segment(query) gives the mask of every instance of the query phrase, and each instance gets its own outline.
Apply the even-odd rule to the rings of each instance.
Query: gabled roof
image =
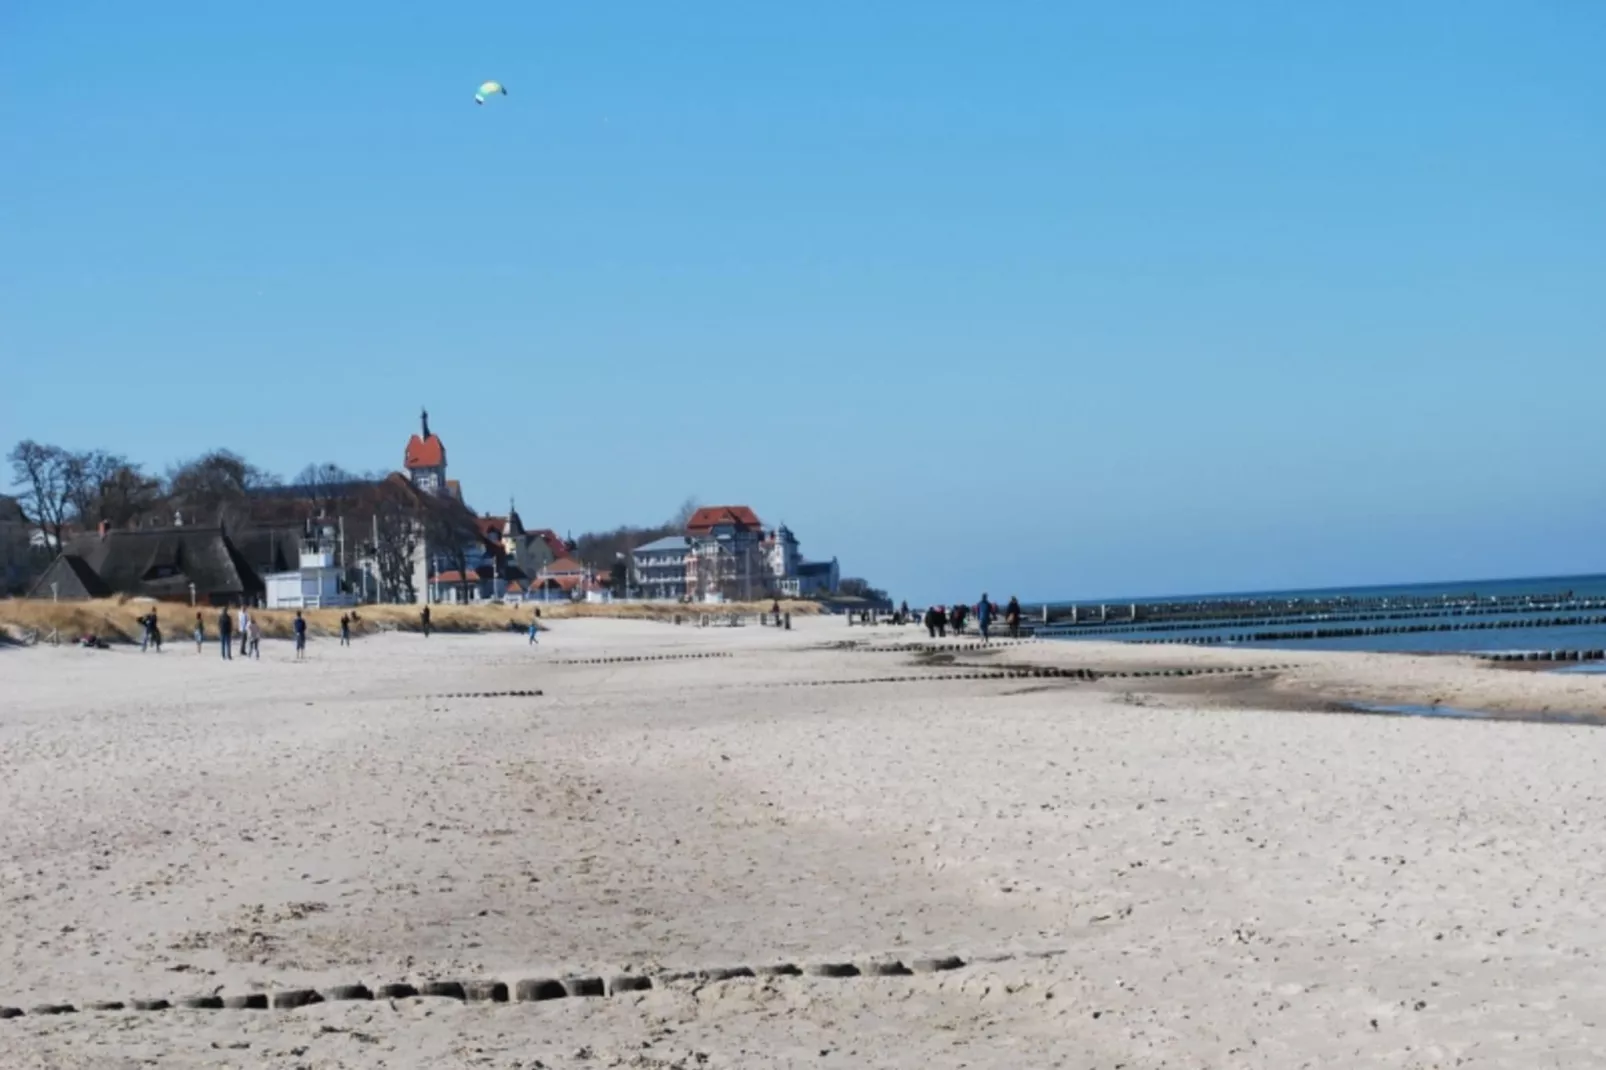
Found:
[[[569,554],[569,550],[564,540],[552,529],[535,529],[525,531],[526,537],[538,539],[544,543],[551,552],[555,558],[563,558]]]
[[[476,519],[482,534],[495,541],[500,541],[507,523],[507,517],[481,516]]]
[[[550,577],[565,574],[577,574],[586,572],[586,566],[571,557],[565,556],[543,566],[538,575],[545,577]]]
[[[699,508],[687,522],[686,529],[689,534],[708,534],[714,527],[724,524],[732,524],[739,529],[756,530],[763,528],[759,519],[750,507],[744,505],[726,506],[710,506]]]
[[[410,438],[407,444],[404,457],[404,465],[409,470],[444,466],[446,462],[444,445],[438,436],[432,433],[425,437],[415,433]]]

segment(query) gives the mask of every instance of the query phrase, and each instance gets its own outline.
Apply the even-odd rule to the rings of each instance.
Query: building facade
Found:
[[[655,540],[632,550],[632,575],[629,587],[642,598],[653,600],[683,600],[687,594],[687,569],[691,542],[684,534]]]
[[[749,601],[764,597],[770,589],[764,547],[766,533],[756,514],[746,505],[700,507],[688,521],[686,531],[688,541],[687,594],[694,600],[715,602],[732,600]]]

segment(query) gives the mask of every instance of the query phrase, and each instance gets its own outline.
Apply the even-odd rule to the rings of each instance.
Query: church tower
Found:
[[[430,431],[427,409],[421,412],[421,433],[412,435],[405,449],[404,464],[413,486],[422,492],[439,495],[447,491],[445,447],[441,440]]]

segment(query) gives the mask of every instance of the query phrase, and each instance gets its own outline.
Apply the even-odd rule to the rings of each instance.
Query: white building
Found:
[[[310,523],[300,547],[300,568],[296,571],[269,574],[264,577],[266,607],[272,609],[310,609],[352,606],[356,604],[356,596],[341,583],[342,570],[336,565],[336,526],[320,521],[320,526],[314,530]]]

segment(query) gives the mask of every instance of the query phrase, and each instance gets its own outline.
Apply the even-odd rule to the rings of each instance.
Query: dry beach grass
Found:
[[[1219,668],[1266,663],[1267,654],[1038,644],[933,658],[837,647],[845,639],[891,642],[891,631],[800,619],[795,629],[670,627],[646,621],[562,619],[533,651],[517,636],[380,634],[348,648],[317,640],[305,665],[273,643],[260,663],[222,662],[214,652],[10,648],[0,660],[0,1006],[442,978],[518,978],[959,953],[967,969],[901,978],[686,980],[615,998],[491,1006],[438,999],[332,1003],[291,1011],[104,1012],[0,1021],[4,1066],[460,1067],[1356,1067],[1587,1067],[1606,1061],[1595,1009],[1605,985],[1598,829],[1606,818],[1598,728],[1371,717],[1223,707],[1144,680],[954,679],[969,664],[1094,666],[1112,672],[1168,664]],[[1462,703],[1519,693],[1599,703],[1606,681],[1505,674],[1456,659],[1278,654],[1295,667],[1255,685],[1297,708],[1333,685],[1415,698],[1452,686]],[[444,698],[442,694],[533,689],[541,698]],[[713,659],[579,662],[714,651]]]
[[[208,637],[215,638],[218,609],[121,597],[108,599],[56,602],[34,599],[0,599],[0,629],[17,639],[24,633],[57,631],[63,637],[93,634],[109,642],[137,642],[141,633],[138,619],[155,608],[167,643],[189,640],[197,611],[201,614]],[[717,607],[694,606],[680,607],[662,603],[575,604],[563,603],[530,603],[522,605],[432,605],[432,629],[443,632],[499,632],[526,625],[534,608],[540,607],[543,619],[606,618],[665,621],[678,614],[691,615]],[[420,631],[418,606],[379,605],[359,607],[358,635],[390,631]],[[294,610],[255,610],[265,637],[289,638]],[[312,634],[333,635],[339,632],[338,622],[345,609],[305,611]],[[749,614],[770,611],[772,602],[734,603],[718,607],[718,612]],[[820,613],[817,602],[785,601],[781,610],[800,616]]]

